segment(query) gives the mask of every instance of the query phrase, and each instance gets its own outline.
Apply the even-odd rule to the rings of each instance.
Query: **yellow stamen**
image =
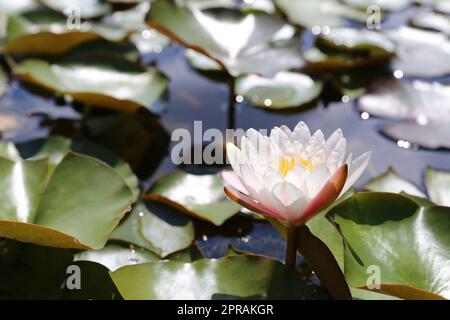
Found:
[[[289,160],[283,156],[282,155],[279,165],[279,169],[280,173],[284,176],[286,176],[291,169],[295,167],[296,162],[294,158],[290,158]]]
[[[313,164],[311,160],[308,164],[308,162],[305,158],[300,158],[298,162],[296,159],[292,157],[288,157],[282,156],[278,164],[278,169],[283,176],[286,176],[289,172],[291,170],[295,167],[297,163],[304,167],[306,169],[310,172],[312,172],[313,168]]]

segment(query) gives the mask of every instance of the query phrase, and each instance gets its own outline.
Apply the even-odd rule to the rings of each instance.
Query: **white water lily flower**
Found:
[[[240,148],[231,143],[227,144],[227,154],[232,167],[233,171],[224,171],[222,175],[226,183],[225,192],[232,200],[253,211],[282,220],[288,223],[298,225],[304,224],[312,217],[329,206],[340,196],[346,192],[363,173],[370,160],[370,151],[353,160],[351,153],[345,160],[346,152],[346,142],[341,129],[336,130],[326,141],[321,130],[317,130],[312,136],[308,127],[304,122],[299,122],[292,132],[287,126],[276,127],[271,130],[270,136],[265,136],[250,128],[242,138]]]

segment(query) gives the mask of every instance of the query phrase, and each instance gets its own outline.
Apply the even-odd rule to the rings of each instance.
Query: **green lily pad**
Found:
[[[415,143],[428,148],[439,148],[441,147],[450,148],[450,128],[448,124],[450,120],[450,86],[441,84],[436,82],[431,83],[420,81],[409,82],[384,79],[375,83],[369,93],[361,97],[358,102],[359,108],[362,112],[366,112],[372,115],[382,117],[399,120],[382,128],[382,132],[388,136],[396,140],[403,140],[409,143]]]
[[[394,1],[384,0],[343,0],[343,2],[354,7],[364,10],[371,6],[376,6],[385,11],[397,11],[405,8],[409,6],[412,2],[411,0],[398,0]]]
[[[112,8],[110,4],[106,2],[99,0],[39,0],[39,2],[50,9],[60,13],[66,13],[67,8],[75,8],[79,10],[80,17],[86,19],[95,18],[100,17],[110,12]]]
[[[221,179],[217,174],[209,175],[195,175],[182,172],[174,172],[161,177],[151,188],[145,198],[154,200],[166,203],[192,216],[212,223],[218,226],[222,225],[225,221],[239,212],[241,207],[234,202],[228,199],[223,191],[223,183]]]
[[[272,42],[275,35],[285,27],[286,23],[282,20],[261,12],[246,13],[237,9],[221,8],[200,9],[195,6],[178,6],[171,1],[157,1],[152,6],[146,18],[148,24],[169,37],[187,47],[197,51],[216,61],[227,72],[234,77],[244,74],[253,73],[270,77],[281,71],[300,67],[304,64],[299,51],[298,42],[276,44]]]
[[[330,71],[343,69],[350,70],[359,67],[363,67],[384,64],[386,64],[394,54],[395,50],[394,44],[387,36],[373,31],[365,30],[359,30],[348,28],[333,28],[329,34],[318,37],[316,42],[316,46],[305,51],[304,55],[307,62],[307,68],[331,70]]]
[[[15,145],[11,143],[0,143],[0,155],[11,160],[24,159],[40,159],[48,157],[50,162],[51,167],[57,166],[67,153],[71,150],[76,152],[94,157],[105,162],[113,168],[123,179],[133,193],[135,199],[137,199],[139,192],[139,182],[129,165],[118,157],[112,152],[101,146],[86,140],[75,141],[59,136],[51,136],[44,140],[40,139],[22,144]]]
[[[444,76],[450,74],[450,64],[447,63],[450,59],[450,41],[445,34],[408,27],[402,27],[394,30],[387,31],[386,34],[396,43],[397,49],[397,56],[393,61],[392,69],[397,70],[401,70],[405,76],[418,77],[435,77]]]
[[[59,93],[71,95],[76,100],[86,104],[127,112],[134,112],[143,107],[154,113],[161,113],[165,106],[160,100],[162,95],[167,91],[168,79],[154,68],[146,68],[140,65],[115,56],[93,55],[89,56],[81,55],[63,59],[53,63],[37,59],[28,59],[18,64],[14,69],[14,75],[25,81]]]
[[[439,205],[446,206],[450,207],[450,172],[432,169],[433,168],[427,168],[425,176],[425,181],[430,200]]]
[[[170,39],[163,35],[154,29],[149,28],[145,21],[145,17],[150,7],[150,3],[145,1],[128,10],[120,11],[116,11],[105,17],[102,21],[107,27],[120,29],[128,34],[128,38],[138,49],[143,54],[152,52],[159,53],[170,44]]]
[[[75,255],[74,260],[77,261],[89,261],[98,263],[113,271],[125,266],[161,260],[158,256],[142,248],[135,248],[125,247],[118,245],[108,244],[103,249],[97,250],[89,250],[81,252]]]
[[[419,197],[426,198],[425,194],[416,186],[408,180],[401,177],[390,167],[384,174],[371,180],[365,185],[364,189],[371,191],[383,192],[398,193],[404,192],[411,195]]]
[[[169,261],[156,262],[124,267],[110,274],[119,291],[125,299],[141,300],[152,299],[185,299],[192,300],[238,298],[261,298],[278,299],[282,298],[297,299],[326,299],[324,292],[310,282],[304,279],[294,271],[286,268],[279,261],[253,256],[228,256],[217,260],[199,260],[192,263],[184,263]]]
[[[194,228],[191,220],[182,213],[167,205],[152,201],[145,200],[136,204],[132,212],[128,218],[119,225],[110,236],[110,239],[124,241],[141,247],[151,251],[164,258],[173,253],[184,249],[190,246],[194,239]]]
[[[17,0],[13,1],[5,0],[0,0],[0,6],[1,12],[3,12],[8,15],[13,15],[32,10],[38,7],[38,4],[33,0]]]
[[[395,45],[388,37],[380,33],[364,29],[360,30],[349,28],[333,28],[329,34],[323,35],[319,38],[320,44],[323,45],[344,51],[355,52],[369,52],[372,56],[383,55],[392,55],[395,51]]]
[[[53,170],[49,170],[50,162],[48,158],[32,160],[11,160],[4,158],[0,158],[0,183],[3,189],[12,191],[2,195],[0,219],[0,236],[25,242],[55,247],[94,249],[102,248],[106,242],[109,234],[117,225],[132,201],[132,193],[119,175],[112,169],[103,163],[90,157],[68,152]]]
[[[412,24],[416,27],[420,28],[429,29],[442,32],[447,35],[450,35],[450,17],[445,14],[436,13],[432,12],[429,12],[416,16],[411,19]]]
[[[9,17],[7,27],[7,34],[5,48],[5,52],[13,54],[61,54],[66,52],[80,44],[95,39],[102,39],[112,41],[117,41],[122,40],[126,37],[126,33],[118,27],[110,27],[96,23],[85,22],[78,28],[67,28],[67,18],[60,14],[46,10],[38,9],[31,11],[25,12],[19,15]]]
[[[67,279],[59,299],[70,300],[123,300],[123,299],[118,291],[109,275],[109,270],[104,265],[90,261],[75,261],[71,263],[72,268],[78,266],[81,277],[80,280],[80,289],[71,289],[67,288],[67,282],[70,282],[70,274],[66,275]]]
[[[340,2],[336,0],[323,0],[319,1],[313,0],[275,0],[276,5],[288,18],[291,23],[308,28],[312,28],[314,26],[325,27],[340,27],[345,25],[347,19],[363,23],[366,23],[368,16],[365,11],[359,10],[353,7]]]
[[[369,275],[368,268],[375,265],[380,271],[380,287],[372,290],[406,299],[435,299],[450,298],[450,274],[448,270],[448,262],[450,258],[450,237],[448,231],[450,227],[450,208],[446,207],[432,206],[422,207],[416,202],[405,196],[389,193],[375,193],[369,192],[355,195],[335,207],[330,211],[329,215],[337,225],[345,241],[345,274],[350,285],[368,290],[367,283]]]
[[[322,89],[322,85],[320,81],[315,81],[309,76],[305,74],[290,72],[280,72],[273,78],[265,78],[255,75],[248,75],[237,78],[235,85],[235,93],[243,96],[250,100],[253,104],[270,109],[281,109],[285,108],[298,107],[312,101],[320,95]]]

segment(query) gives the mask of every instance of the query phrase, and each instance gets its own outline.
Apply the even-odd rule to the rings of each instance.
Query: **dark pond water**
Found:
[[[427,166],[440,169],[450,170],[450,152],[443,150],[426,150],[414,147],[407,149],[399,147],[397,143],[381,135],[378,129],[390,121],[371,117],[364,121],[353,102],[332,102],[326,104],[319,100],[316,106],[307,110],[286,113],[268,112],[245,102],[236,104],[236,127],[244,129],[250,128],[267,129],[283,124],[293,127],[301,120],[305,121],[312,130],[322,129],[327,136],[338,128],[342,128],[347,139],[349,150],[356,156],[372,149],[372,160],[367,170],[355,187],[361,187],[370,179],[383,173],[388,167],[392,167],[402,176],[406,177],[423,189],[423,174]],[[186,128],[192,131],[194,121],[199,120],[203,121],[203,130],[210,128],[226,129],[227,123],[228,102],[229,90],[227,84],[210,80],[191,68],[185,59],[182,48],[173,44],[161,54],[144,57],[144,61],[156,64],[170,79],[170,86],[167,112],[162,115],[160,122],[168,134],[178,128]],[[272,227],[264,222],[236,216],[219,229],[197,222],[197,243],[207,257],[217,257],[225,254],[230,243],[237,251],[249,251],[282,259],[284,255],[284,242]],[[50,108],[55,117],[62,116],[73,119],[73,124],[79,123],[80,115],[75,109],[64,103],[57,103],[54,98],[35,94],[26,89],[17,81],[13,81],[8,91],[0,101],[1,112],[25,115],[31,110],[39,110],[44,113]],[[42,117],[35,116],[27,119],[14,137],[2,138],[21,142],[47,136],[54,126],[50,120],[43,125]],[[144,178],[141,184],[147,189],[159,176],[176,169],[167,153],[154,173]],[[410,8],[386,20],[385,24],[390,27],[402,24],[414,9]],[[164,142],[159,150],[152,150],[149,154],[164,152]],[[310,37],[305,37],[303,44],[307,45],[312,42]],[[440,80],[448,83],[449,78]],[[209,170],[202,168],[199,172]]]

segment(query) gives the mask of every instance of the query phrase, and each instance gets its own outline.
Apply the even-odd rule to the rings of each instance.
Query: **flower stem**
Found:
[[[285,260],[285,264],[288,268],[295,269],[296,265],[297,247],[297,227],[293,224],[289,224],[288,227],[287,238],[286,249]]]

